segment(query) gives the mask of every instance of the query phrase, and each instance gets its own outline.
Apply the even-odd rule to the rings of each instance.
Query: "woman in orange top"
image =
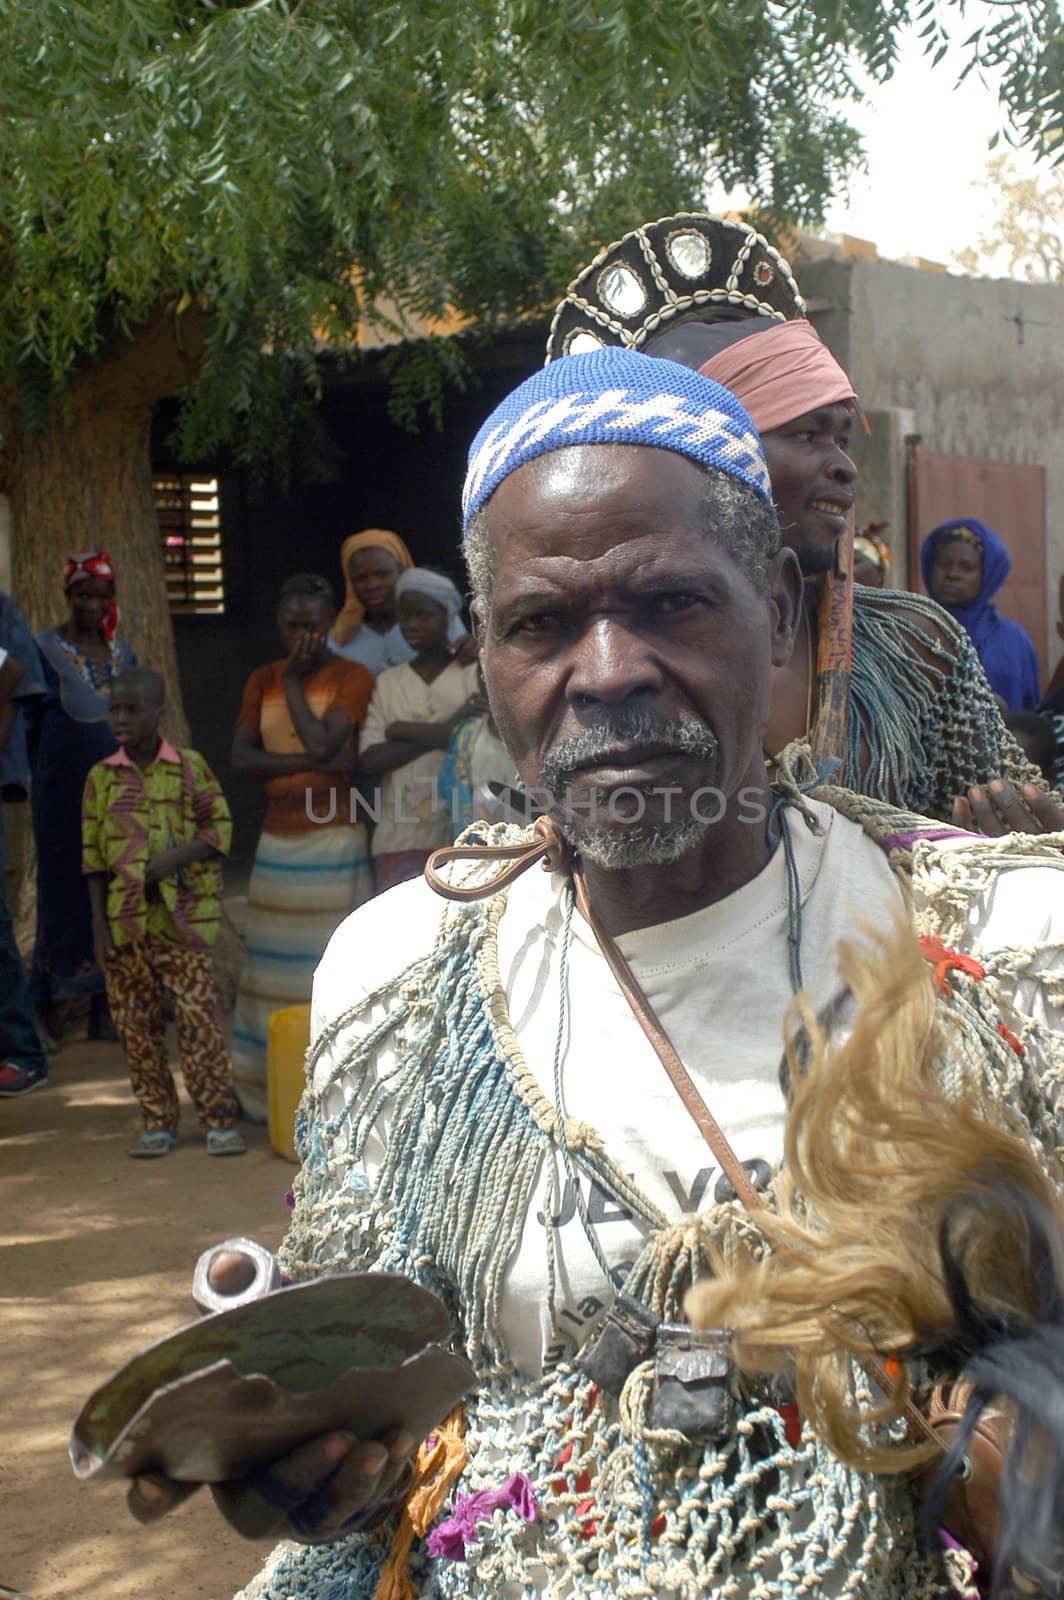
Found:
[[[374,883],[365,824],[353,819],[349,796],[359,737],[374,682],[366,667],[331,654],[326,640],[336,612],[328,580],[313,574],[298,574],[282,587],[277,620],[286,658],[258,667],[246,684],[232,747],[232,769],[263,780],[266,791],[266,811],[249,886],[245,957],[234,1017],[232,1052],[235,1091],[248,1118],[265,1121],[267,1021],[271,1011],[309,1001],[313,972],[333,931],[346,914],[371,896]]]

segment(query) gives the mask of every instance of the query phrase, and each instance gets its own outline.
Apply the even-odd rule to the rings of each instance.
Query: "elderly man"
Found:
[[[839,792],[827,803],[769,783],[763,749],[772,669],[791,651],[802,592],[797,559],[780,544],[763,457],[751,421],[727,391],[682,367],[614,350],[556,363],[520,387],[485,424],[472,449],[464,506],[475,618],[493,716],[526,786],[541,792],[555,828],[494,830],[515,859],[496,885],[497,858],[437,869],[437,886],[481,897],[449,905],[420,879],[363,906],[336,933],[317,975],[301,1176],[283,1266],[296,1278],[355,1266],[407,1273],[443,1295],[478,1378],[461,1422],[448,1425],[447,1477],[432,1501],[440,1438],[418,1454],[417,1491],[434,1529],[401,1510],[410,1437],[359,1442],[343,1432],[312,1441],[275,1469],[299,1544],[281,1546],[245,1600],[504,1595],[783,1596],[840,1593],[919,1600],[949,1592],[918,1549],[909,1481],[847,1470],[770,1388],[748,1387],[729,1426],[711,1436],[697,1398],[658,1396],[682,1332],[653,1332],[656,1321],[680,1322],[685,1287],[717,1266],[746,1216],[734,1195],[756,1205],[780,1162],[787,1111],[780,1073],[785,1011],[799,988],[824,1018],[846,1009],[837,948],[904,907],[892,864],[908,868],[918,820]],[[1042,941],[1059,944],[1063,882],[1059,857],[1035,843],[991,898],[986,884],[1003,845],[966,838],[941,906],[933,870],[913,879],[927,929],[944,933],[967,890],[967,936],[990,975],[998,948],[1018,945],[1024,894],[1041,896]],[[994,989],[965,977],[967,1014],[979,1018],[980,1081],[1027,1107],[1026,1138],[1050,1162],[1049,1095],[1061,1058],[1033,980],[1019,997],[1014,968]],[[167,1486],[140,1484],[131,1504],[144,1520],[169,1506]],[[983,1018],[991,1006],[1024,1047],[1022,1058]],[[742,1167],[712,1139],[705,1101]]]

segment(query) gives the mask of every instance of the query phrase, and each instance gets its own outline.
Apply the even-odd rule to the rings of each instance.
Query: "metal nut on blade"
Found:
[[[228,1310],[265,1296],[283,1285],[274,1254],[253,1240],[243,1237],[234,1237],[207,1249],[200,1255],[193,1273],[192,1296],[199,1310],[205,1314]]]

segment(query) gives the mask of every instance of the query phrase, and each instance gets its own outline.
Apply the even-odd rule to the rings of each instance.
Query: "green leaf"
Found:
[[[890,77],[904,28],[915,26],[934,64],[944,62],[948,21],[965,19],[965,0],[423,0],[39,0],[8,2],[0,67],[0,366],[7,381],[62,389],[122,331],[132,337],[165,307],[209,307],[209,342],[200,373],[181,396],[181,444],[196,453],[230,440],[242,460],[267,461],[296,435],[287,417],[314,401],[323,345],[340,361],[359,357],[351,338],[367,314],[407,343],[387,356],[395,413],[407,426],[442,416],[447,388],[468,370],[464,344],[425,334],[446,315],[488,331],[549,308],[595,247],[650,216],[703,205],[711,175],[747,190],[768,227],[817,223],[860,165],[860,143],[847,119],[861,76]],[[1058,160],[1064,149],[1059,0],[999,0],[990,26],[967,32],[960,71],[999,71],[1007,134]]]

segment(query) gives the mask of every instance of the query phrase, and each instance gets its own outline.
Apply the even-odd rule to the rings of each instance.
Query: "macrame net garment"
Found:
[[[1016,783],[1033,782],[1045,787],[1040,774],[1029,764],[1004,722],[969,637],[934,601],[910,592],[856,586],[854,593],[851,686],[846,755],[839,783],[864,794],[875,796],[922,815],[950,820],[953,799],[973,785],[997,777]]]
[[[719,1451],[658,1446],[612,1420],[587,1412],[589,1385],[565,1367],[537,1386],[496,1376],[482,1387],[468,1410],[470,1462],[461,1482],[462,1493],[496,1487],[511,1471],[523,1471],[536,1487],[541,1519],[529,1527],[511,1512],[498,1511],[481,1526],[464,1562],[430,1561],[419,1550],[410,1569],[415,1594],[441,1600],[489,1596],[613,1599],[616,1595],[689,1599],[757,1595],[780,1600],[823,1595],[929,1600],[952,1593],[916,1555],[910,1495],[890,1479],[876,1483],[846,1470],[812,1440],[795,1452],[785,1443],[779,1414],[767,1407],[744,1417],[735,1438]],[[318,1549],[285,1546],[272,1565],[242,1593],[244,1600],[371,1600],[388,1552],[389,1530]],[[557,1460],[570,1440],[577,1441],[563,1468]],[[595,1490],[591,1506],[584,1482],[587,1474]]]
[[[467,1402],[467,1463],[455,1493],[495,1489],[514,1472],[525,1473],[535,1492],[540,1514],[532,1525],[502,1509],[480,1525],[463,1561],[430,1560],[416,1540],[409,1569],[415,1595],[441,1600],[642,1597],[663,1600],[797,1600],[801,1597],[852,1596],[867,1600],[936,1600],[958,1591],[917,1553],[913,1494],[905,1477],[873,1477],[847,1469],[806,1431],[796,1449],[788,1445],[781,1416],[769,1405],[753,1403],[723,1446],[695,1444],[649,1427],[650,1364],[635,1368],[618,1402],[599,1394],[571,1363],[534,1381],[513,1375],[499,1326],[499,1294],[543,1157],[558,1135],[556,1113],[526,1068],[505,1014],[494,939],[506,895],[471,905],[445,907],[434,951],[333,1024],[316,1043],[309,1064],[382,1001],[388,1014],[362,1038],[338,1051],[327,1078],[305,1094],[297,1128],[303,1163],[282,1265],[297,1280],[341,1268],[403,1271],[442,1296],[481,1381]],[[1052,1005],[1064,1001],[1064,951],[1014,949],[997,955],[982,980],[951,973],[952,993],[941,1000],[957,1021],[939,1071],[948,1090],[979,1096],[991,1113],[1005,1104],[1042,1164],[1061,1182],[1064,1057],[1058,1037],[1038,1023],[1003,1013],[1003,982],[1036,975]],[[943,854],[919,842],[929,823],[865,797],[823,788],[818,795],[861,824],[912,886],[918,930],[950,944],[997,871],[1037,861],[1064,871],[1060,838],[1010,837]],[[727,1205],[653,1230],[628,1284],[661,1315],[678,1318],[685,1285],[756,1236],[756,1221],[739,1208]],[[393,1531],[388,1527],[320,1548],[282,1545],[237,1600],[374,1600]],[[565,1130],[576,1161],[610,1188],[625,1181],[589,1127],[569,1124]],[[359,1153],[385,1104],[392,1114],[387,1151],[373,1191],[358,1170]],[[386,1041],[397,1051],[394,1067],[379,1080],[371,1061]],[[485,836],[494,845],[523,837],[515,828],[493,828]],[[1022,1054],[998,1029],[1003,1016],[1021,1034]],[[855,1400],[868,1404],[867,1379],[855,1374]]]

